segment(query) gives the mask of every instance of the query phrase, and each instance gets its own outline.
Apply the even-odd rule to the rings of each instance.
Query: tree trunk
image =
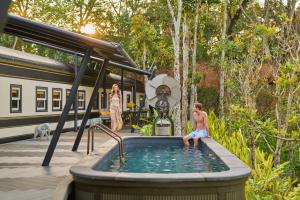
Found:
[[[143,55],[142,59],[143,69],[146,70],[146,65],[147,55],[147,51],[146,44],[144,41],[143,48]],[[144,80],[147,81],[148,80],[148,76],[146,75],[144,75]]]
[[[282,130],[284,134],[283,136],[285,136],[285,134],[287,131],[289,123],[289,121],[288,121],[291,110],[291,106],[293,98],[293,94],[292,87],[290,87],[287,101],[286,109],[286,113],[285,117],[284,122],[282,121],[280,113],[281,111],[279,105],[279,99],[276,103],[276,108],[275,106],[276,111],[276,115],[278,126],[278,130],[280,131]],[[276,147],[274,153],[274,162],[275,166],[279,165],[281,161],[281,151],[284,140],[277,138]]]
[[[16,37],[14,38],[14,42],[12,48],[12,49],[16,49],[17,44],[18,40],[18,37]]]
[[[240,17],[241,14],[243,9],[245,9],[245,8],[250,1],[251,0],[243,0],[242,4],[241,2],[241,7],[237,9],[237,10],[232,18],[229,23],[228,27],[226,31],[226,35],[232,40],[233,39],[232,34],[232,32],[233,28]],[[227,6],[227,0],[224,0],[224,5],[226,5],[227,8]],[[226,17],[227,15],[227,9],[226,7]],[[225,17],[225,14],[224,15]]]
[[[181,86],[180,71],[180,60],[179,62],[180,56],[180,27],[181,23],[182,5],[182,0],[177,0],[177,18],[175,17],[174,10],[171,4],[170,0],[167,0],[168,7],[172,18],[173,28],[171,29],[173,46],[174,54],[174,77],[178,82]],[[181,136],[181,105],[179,102],[174,108],[174,123],[175,135],[179,136],[180,134]]]
[[[182,133],[183,135],[186,133],[188,109],[188,79],[189,59],[189,41],[188,22],[188,18],[189,17],[185,16],[183,24],[183,74],[182,93]]]
[[[144,41],[143,48],[143,55],[142,59],[143,69],[146,69],[146,65],[147,53],[146,43]]]
[[[225,58],[225,50],[223,47],[221,54],[221,59],[220,76],[220,92],[219,96],[220,104],[220,118],[224,117],[224,92],[225,88],[224,84],[225,76],[224,64]],[[224,0],[224,8],[223,25],[222,36],[222,40],[225,40],[226,36],[226,30],[227,12],[227,0]]]
[[[268,42],[268,37],[265,35],[263,35],[263,45],[264,53],[267,59],[271,59],[271,55]],[[270,8],[269,4],[270,4],[269,0],[265,0],[264,7],[264,13],[265,11],[264,16],[265,24],[268,28],[269,24],[269,12]]]
[[[198,5],[197,3],[196,10],[196,15],[194,23],[194,28],[193,43],[194,47],[193,45],[192,60],[192,81],[191,88],[190,105],[190,120],[192,120],[192,113],[193,105],[197,100],[197,90],[196,83],[194,83],[194,75],[196,72],[197,62],[196,64],[197,48],[197,42],[198,36],[197,38],[198,28],[198,22],[199,16],[198,9]]]

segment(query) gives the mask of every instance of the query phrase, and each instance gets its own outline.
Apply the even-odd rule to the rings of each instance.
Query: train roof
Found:
[[[12,49],[1,46],[0,47],[0,62],[13,65],[24,65],[28,68],[32,68],[40,70],[55,71],[67,72],[68,73],[74,74],[74,65],[69,64],[65,63],[45,57]],[[107,81],[110,82],[116,81],[120,81],[121,80],[121,76],[116,74],[110,73],[108,73],[107,77],[108,77]],[[124,83],[131,84],[133,84],[134,80],[129,78],[124,77],[123,79]],[[86,75],[90,75],[90,76],[94,75],[96,76],[97,75],[97,71],[89,70],[87,70]],[[144,84],[140,81],[137,81],[137,85],[141,86]]]
[[[55,70],[63,71],[73,73],[74,71],[73,66],[72,66],[68,64],[64,63],[45,57],[40,56],[33,54],[28,53],[0,46],[0,59],[3,61],[11,62],[11,63],[15,64],[19,63],[28,64],[28,66],[34,66],[40,68],[40,69]]]

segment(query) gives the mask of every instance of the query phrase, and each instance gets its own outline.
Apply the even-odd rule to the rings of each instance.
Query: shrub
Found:
[[[219,100],[219,96],[218,91],[214,88],[198,88],[197,91],[197,93],[199,101],[200,102],[202,103],[205,110],[208,111],[212,111],[217,114],[218,114]]]
[[[287,162],[281,164],[274,168],[273,155],[271,154],[267,154],[261,150],[257,147],[255,150],[256,160],[255,158],[254,168],[251,175],[246,184],[246,195],[247,199],[261,200],[284,199],[289,200],[287,199],[299,200],[300,189],[299,185],[293,189],[293,186],[298,181],[284,174],[285,168],[289,166],[289,163]],[[227,133],[225,119],[218,119],[216,115],[213,112],[209,112],[209,131],[211,136],[218,142],[225,147],[234,154],[251,167],[250,152],[249,148],[247,145],[247,138],[244,137],[241,130],[236,131],[230,134]]]

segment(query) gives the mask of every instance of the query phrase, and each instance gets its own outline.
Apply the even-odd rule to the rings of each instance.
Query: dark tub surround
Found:
[[[70,171],[74,179],[74,196],[76,200],[86,199],[101,200],[147,199],[164,200],[170,199],[189,200],[199,199],[204,200],[224,200],[241,200],[245,199],[245,182],[247,178],[251,173],[251,169],[226,149],[210,138],[206,138],[199,144],[205,146],[210,153],[213,153],[218,162],[227,166],[220,169],[216,172],[191,172],[185,171],[185,173],[178,172],[174,173],[142,173],[122,172],[122,169],[116,170],[117,168],[111,170],[104,167],[105,163],[113,159],[117,146],[115,142],[111,140],[106,143],[94,155],[86,157],[79,163],[71,168]],[[182,141],[181,137],[124,137],[125,151],[132,147],[139,151],[139,146],[143,145],[164,144],[168,145],[173,144],[178,144],[180,149],[182,146]],[[98,171],[102,169],[106,169],[106,171]]]

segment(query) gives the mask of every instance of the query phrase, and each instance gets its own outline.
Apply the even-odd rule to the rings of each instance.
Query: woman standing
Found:
[[[119,88],[117,84],[113,84],[111,93],[110,98],[110,108],[111,124],[111,128],[113,131],[117,131],[121,129],[123,124],[122,117],[121,118],[122,110],[122,99],[121,94]]]

